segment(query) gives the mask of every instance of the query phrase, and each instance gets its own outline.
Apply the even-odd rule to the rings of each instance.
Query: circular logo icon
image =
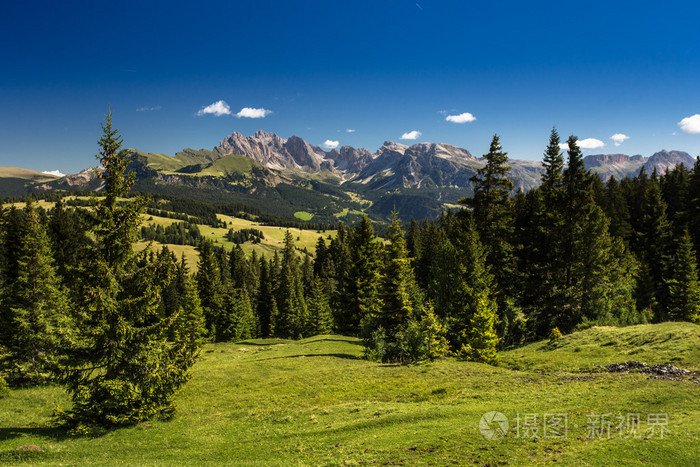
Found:
[[[481,433],[486,439],[493,440],[503,438],[506,434],[509,428],[509,423],[507,417],[502,413],[494,411],[483,414],[479,422],[479,429]]]

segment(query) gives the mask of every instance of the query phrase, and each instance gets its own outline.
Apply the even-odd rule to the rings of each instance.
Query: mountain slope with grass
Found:
[[[129,149],[130,166],[128,170],[136,175],[135,191],[195,198],[210,201],[227,201],[245,203],[291,219],[295,212],[305,211],[324,222],[331,222],[333,215],[346,209],[362,211],[377,221],[386,221],[394,205],[407,207],[399,211],[404,220],[434,218],[443,208],[473,194],[472,178],[486,163],[484,157],[475,157],[469,150],[442,143],[417,143],[410,146],[388,140],[373,153],[366,149],[347,146],[326,151],[297,136],[285,138],[261,130],[247,137],[235,131],[212,149],[185,149],[172,156]],[[649,175],[655,170],[661,175],[681,163],[690,168],[695,160],[685,152],[663,150],[648,157],[619,154],[586,156],[585,166],[605,179],[634,177],[643,166]],[[4,183],[0,188],[0,196],[16,196],[38,191],[65,190],[99,190],[101,186],[90,170],[53,180],[45,179],[20,183]],[[514,183],[514,194],[518,190],[528,191],[541,183],[542,165],[540,161],[518,160],[516,150],[506,148],[510,154],[508,176]]]
[[[700,407],[696,404],[700,386],[691,379],[698,376],[700,327],[682,322],[619,328],[595,328],[566,335],[553,345],[541,342],[500,354],[504,365],[497,367],[448,359],[411,365],[380,364],[362,360],[363,350],[358,339],[334,335],[318,336],[299,341],[253,340],[230,344],[207,344],[194,368],[192,380],[176,398],[179,412],[172,421],[155,421],[90,437],[72,438],[51,425],[50,416],[54,405],[65,407],[69,400],[61,388],[49,387],[16,390],[0,401],[0,463],[34,465],[86,464],[95,465],[167,465],[198,464],[262,465],[359,464],[445,465],[460,464],[491,465],[519,464],[538,465],[554,463],[585,465],[698,465],[700,455],[694,447],[700,442]],[[672,360],[697,372],[682,381],[649,379],[644,373],[607,373],[594,370],[596,365],[633,358],[654,363]],[[638,414],[641,420],[639,437],[613,425],[609,434],[596,432],[594,414],[607,414],[614,423],[618,415]],[[500,412],[510,421],[506,435],[500,439],[486,439],[478,427],[482,416],[491,411]],[[566,414],[568,426],[565,437],[544,437],[543,414]],[[648,417],[661,413],[667,414],[664,436],[649,430]],[[36,446],[39,450],[17,450],[26,446]],[[521,363],[521,369],[513,369],[512,360]],[[531,360],[530,369],[521,362]]]

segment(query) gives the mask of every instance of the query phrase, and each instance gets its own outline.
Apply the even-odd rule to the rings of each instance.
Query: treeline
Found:
[[[573,136],[569,138],[566,165],[557,132],[553,130],[544,156],[541,188],[513,194],[507,156],[495,135],[484,166],[473,178],[474,195],[461,201],[465,209],[445,212],[436,221],[412,222],[405,233],[395,211],[384,238],[378,238],[367,216],[351,229],[341,223],[334,238],[318,238],[315,257],[295,249],[293,235],[287,230],[282,250],[269,257],[246,256],[239,244],[229,252],[200,237],[198,270],[195,275],[168,250],[133,252],[146,202],[140,196],[121,203],[134,181],[124,173],[127,162],[109,116],[100,142],[105,196],[93,199],[90,209],[65,206],[60,198],[48,213],[29,202],[22,211],[13,206],[0,210],[0,372],[13,386],[53,381],[63,383],[72,395],[73,408],[56,416],[80,432],[92,425],[120,425],[172,413],[172,393],[186,381],[202,338],[218,342],[259,337],[299,338],[331,332],[362,336],[368,358],[389,362],[406,362],[452,354],[468,360],[496,362],[497,348],[567,333],[593,324],[622,325],[670,320],[699,321],[700,295],[696,257],[700,239],[700,161],[691,169],[680,166],[663,175],[641,173],[634,179],[604,181],[584,168],[582,155]],[[142,234],[194,240],[199,229],[183,222],[164,228],[147,228]],[[192,208],[188,215],[207,217],[206,211]]]
[[[202,236],[196,223],[185,222],[177,222],[164,227],[159,224],[153,224],[149,226],[145,226],[141,227],[141,238],[147,241],[155,241],[164,244],[172,244],[197,246],[201,242]]]
[[[225,237],[230,241],[238,245],[242,244],[249,241],[255,244],[260,243],[264,238],[264,234],[261,230],[252,228],[246,228],[236,231],[230,228]]]
[[[641,173],[633,179],[603,181],[585,168],[575,137],[567,139],[566,161],[555,129],[546,148],[541,188],[513,195],[513,184],[508,178],[508,159],[495,136],[483,168],[473,177],[475,196],[462,200],[465,210],[443,213],[436,221],[412,222],[405,237],[397,218],[392,219],[386,244],[378,239],[367,217],[351,230],[340,224],[337,235],[328,245],[322,237],[317,244],[315,259],[295,257],[291,234],[287,235],[283,257],[246,259],[238,248],[228,256],[211,252],[209,262],[200,264],[198,280],[210,333],[225,338],[216,332],[217,323],[230,330],[235,315],[228,315],[226,303],[245,302],[228,308],[254,311],[244,334],[231,333],[236,339],[257,336],[299,337],[329,330],[363,336],[370,355],[388,361],[406,361],[435,354],[435,346],[470,359],[494,361],[496,347],[518,345],[531,340],[552,337],[594,325],[624,325],[671,320],[699,321],[700,295],[696,258],[700,213],[700,163],[691,169],[679,166],[662,175]],[[314,325],[330,322],[330,328]]]

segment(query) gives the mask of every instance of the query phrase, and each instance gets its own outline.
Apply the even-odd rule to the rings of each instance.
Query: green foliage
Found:
[[[105,198],[95,206],[94,246],[89,253],[90,262],[83,265],[83,294],[76,307],[73,342],[62,360],[58,373],[70,393],[73,405],[63,418],[66,423],[79,431],[85,427],[133,424],[157,416],[171,416],[175,409],[172,399],[175,391],[189,379],[189,370],[200,351],[194,331],[198,324],[184,325],[180,321],[178,330],[190,329],[189,336],[175,331],[177,317],[164,317],[158,315],[160,294],[174,272],[172,262],[163,257],[155,257],[146,250],[137,256],[133,250],[139,225],[143,202],[137,199],[118,203],[118,198],[126,194],[131,184],[124,172],[127,163],[117,130],[112,129],[111,112],[107,116],[100,142],[100,161],[105,169],[101,176],[105,181]],[[180,335],[178,340],[168,341],[167,336]]]
[[[445,325],[441,323],[434,310],[432,304],[428,303],[423,316],[420,322],[420,328],[424,336],[426,356],[431,360],[434,360],[443,357],[449,353],[449,344],[446,337],[447,333],[447,329]]]
[[[198,269],[196,279],[207,330],[210,336],[215,336],[215,331],[216,323],[223,307],[223,293],[218,262],[214,254],[213,244],[209,241],[205,240],[200,245]]]
[[[276,301],[277,313],[271,319],[275,337],[295,338],[305,335],[307,331],[308,311],[304,295],[304,291],[298,257],[296,256],[293,237],[288,229],[285,234],[283,251],[279,269],[278,284],[276,291]]]
[[[309,316],[309,335],[327,334],[331,331],[333,323],[332,317],[332,313],[327,294],[322,279],[317,277],[313,280],[311,290],[307,301]]]
[[[254,337],[257,333],[258,324],[253,313],[247,293],[244,289],[232,289],[228,291],[224,300],[224,305],[217,319],[215,337],[217,342],[238,341]]]
[[[359,224],[349,232],[348,237],[341,237],[340,230],[336,242],[332,243],[333,255],[337,258],[338,268],[344,268],[337,278],[341,300],[336,315],[336,323],[340,332],[356,334],[362,321],[379,313],[380,308],[379,291],[381,272],[379,253],[379,245],[375,241],[376,237],[371,223],[367,217],[363,216]]]
[[[380,310],[373,316],[377,324],[386,330],[386,338],[389,343],[393,342],[397,335],[405,329],[409,323],[417,319],[418,313],[415,292],[416,286],[413,272],[405,245],[404,234],[401,228],[397,213],[395,212],[391,220],[388,235],[390,242],[386,249],[378,299]]]
[[[563,337],[563,335],[559,329],[560,328],[555,327],[550,331],[549,335],[549,339],[550,343],[555,341]]]
[[[0,375],[0,399],[7,397],[10,393],[9,385],[7,383],[2,375]],[[4,353],[2,348],[0,346],[0,354]]]
[[[494,329],[496,318],[496,306],[493,300],[489,299],[486,294],[482,294],[478,299],[477,307],[471,321],[471,327],[465,332],[464,343],[461,348],[458,355],[461,359],[492,364],[498,363],[498,354],[496,349],[500,340],[496,334]]]
[[[668,317],[672,320],[696,322],[700,325],[700,284],[698,277],[697,261],[694,253],[691,239],[687,229],[679,241],[672,269],[672,276],[667,282],[669,289],[668,310]]]
[[[671,225],[666,213],[667,205],[663,199],[658,179],[654,176],[646,182],[643,202],[641,207],[642,213],[641,222],[638,229],[636,243],[641,250],[644,263],[643,274],[637,298],[638,306],[642,308],[653,308],[655,321],[660,321],[666,317],[666,303],[668,291],[665,281],[668,277],[672,251],[673,247]]]
[[[66,290],[61,287],[55,269],[48,235],[39,215],[30,199],[23,212],[16,262],[16,276],[7,286],[7,294],[3,301],[5,323],[3,329],[5,336],[5,351],[0,359],[0,368],[5,371],[8,380],[12,385],[34,384],[46,382],[50,379],[49,373],[55,365],[61,348],[65,344],[69,330],[69,303]]]

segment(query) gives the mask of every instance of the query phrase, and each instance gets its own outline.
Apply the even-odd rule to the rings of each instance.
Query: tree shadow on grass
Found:
[[[306,345],[314,343],[323,342],[342,342],[355,345],[362,345],[362,342],[351,337],[339,336],[335,338],[331,337],[327,337],[311,340],[304,342],[296,341],[290,341],[292,342],[299,345]],[[290,342],[280,339],[279,341],[263,343],[258,342],[254,342],[246,340],[234,343],[238,345],[257,346],[263,347],[268,346],[273,346]],[[312,337],[307,339],[313,339],[313,335]]]
[[[233,342],[237,345],[259,346],[262,347],[279,345],[285,343],[285,342],[281,340],[278,342],[273,342],[263,343],[247,341]]]
[[[271,360],[284,359],[300,358],[315,357],[329,357],[345,359],[356,360],[360,360],[361,357],[354,355],[342,353],[327,353],[323,354],[304,354],[285,356],[264,358],[260,359],[256,359],[255,361]]]
[[[346,338],[341,337],[337,338],[322,338],[313,340],[306,342],[298,343],[301,345],[305,345],[320,342],[342,342],[355,345],[362,345],[362,342],[353,338]]]
[[[67,428],[59,427],[53,427],[49,426],[47,427],[6,427],[0,428],[0,441],[5,441],[24,436],[33,436],[50,439],[58,441],[72,437]]]

